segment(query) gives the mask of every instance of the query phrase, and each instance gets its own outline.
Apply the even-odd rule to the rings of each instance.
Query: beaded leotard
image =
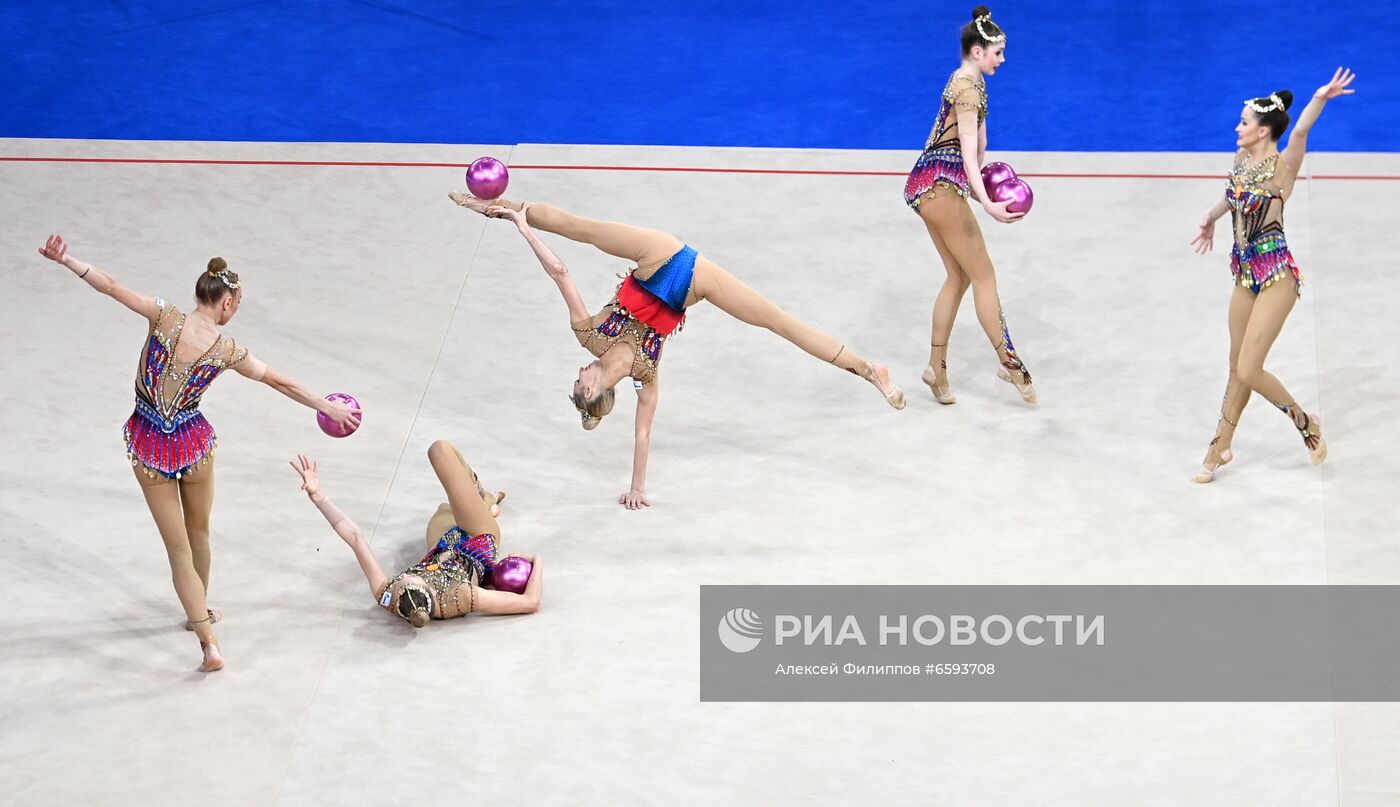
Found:
[[[432,592],[434,603],[432,618],[443,619],[465,616],[475,610],[476,586],[489,585],[496,565],[497,543],[494,535],[488,534],[473,536],[454,526],[447,530],[437,544],[429,550],[421,561],[392,578],[381,591],[379,601],[381,605],[392,610],[395,585],[409,576],[421,578]]]
[[[129,458],[135,467],[139,462],[153,479],[156,475],[177,479],[195,470],[211,456],[216,444],[216,432],[198,409],[203,395],[223,370],[236,365],[247,357],[248,351],[238,346],[234,340],[220,335],[208,349],[191,363],[180,363],[177,351],[186,319],[185,313],[157,298],[161,310],[152,325],[140,360],[135,386],[135,410],[124,426],[123,431]]]
[[[949,187],[965,198],[969,196],[970,190],[963,160],[956,113],[959,108],[976,110],[979,126],[987,117],[987,96],[984,82],[955,73],[949,79],[943,91],[936,122],[923,150],[906,182],[905,203],[916,210],[928,194],[938,186]]]
[[[683,325],[686,299],[692,283],[697,254],[693,248],[685,246],[646,279],[639,280],[634,273],[623,279],[610,303],[592,318],[573,323],[572,328],[580,344],[596,357],[601,357],[618,342],[626,342],[634,355],[629,375],[642,384],[654,384],[665,340]]]
[[[1236,283],[1257,293],[1289,274],[1293,275],[1300,296],[1303,279],[1285,239],[1282,217],[1284,204],[1281,189],[1274,181],[1279,155],[1271,155],[1256,165],[1248,165],[1247,153],[1242,149],[1237,155],[1226,189],[1226,200],[1231,210],[1234,240],[1231,257],[1231,269]]]

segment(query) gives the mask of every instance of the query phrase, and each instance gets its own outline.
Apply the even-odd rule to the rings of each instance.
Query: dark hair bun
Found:
[[[975,20],[981,17],[990,17],[990,10],[985,6],[977,6],[972,12],[972,19]]]
[[[1290,90],[1283,89],[1285,90],[1279,90],[1274,93],[1276,95],[1282,100],[1284,111],[1288,110],[1291,106],[1293,101],[1293,95]]]
[[[208,263],[208,274],[212,275],[216,275],[220,272],[226,270],[228,266],[225,260],[220,257],[213,257]]]

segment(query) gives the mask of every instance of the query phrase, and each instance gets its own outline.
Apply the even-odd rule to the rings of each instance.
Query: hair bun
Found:
[[[1293,100],[1293,95],[1290,90],[1283,89],[1285,90],[1279,90],[1274,93],[1276,95],[1281,99],[1285,111],[1291,107]]]
[[[209,260],[208,265],[208,275],[215,276],[228,268],[227,262],[222,257],[214,257]]]
[[[972,19],[975,20],[982,17],[990,17],[991,11],[985,6],[977,6],[972,12]]]

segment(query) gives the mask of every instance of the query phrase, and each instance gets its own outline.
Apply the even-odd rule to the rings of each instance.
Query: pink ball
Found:
[[[993,188],[989,193],[992,199],[997,202],[1011,201],[1006,210],[1011,213],[1026,213],[1032,208],[1034,196],[1031,187],[1023,180],[1018,177],[1001,183]]]
[[[343,428],[325,414],[317,412],[317,423],[322,431],[330,436],[338,438],[346,437],[355,432],[359,426],[352,426]],[[325,397],[327,401],[343,403],[354,409],[360,409],[358,401],[351,395],[343,393],[333,393]]]
[[[529,581],[532,571],[532,564],[528,559],[517,556],[510,556],[499,561],[496,565],[492,575],[492,586],[497,590],[520,594],[524,592]]]
[[[508,170],[502,162],[492,157],[481,157],[474,161],[466,172],[466,180],[468,188],[473,196],[482,199],[493,200],[499,198],[506,190],[509,179]]]
[[[1009,180],[1018,178],[1011,166],[1003,162],[992,162],[982,167],[981,174],[984,186],[990,191],[994,187]]]

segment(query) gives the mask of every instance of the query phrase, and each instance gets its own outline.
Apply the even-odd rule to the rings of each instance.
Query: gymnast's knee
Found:
[[[1239,382],[1252,389],[1255,389],[1256,385],[1261,379],[1263,372],[1262,366],[1252,362],[1238,364],[1233,370],[1235,376]]]
[[[430,461],[434,464],[451,459],[455,459],[457,455],[455,450],[451,443],[444,439],[437,439],[430,444],[427,454]]]

